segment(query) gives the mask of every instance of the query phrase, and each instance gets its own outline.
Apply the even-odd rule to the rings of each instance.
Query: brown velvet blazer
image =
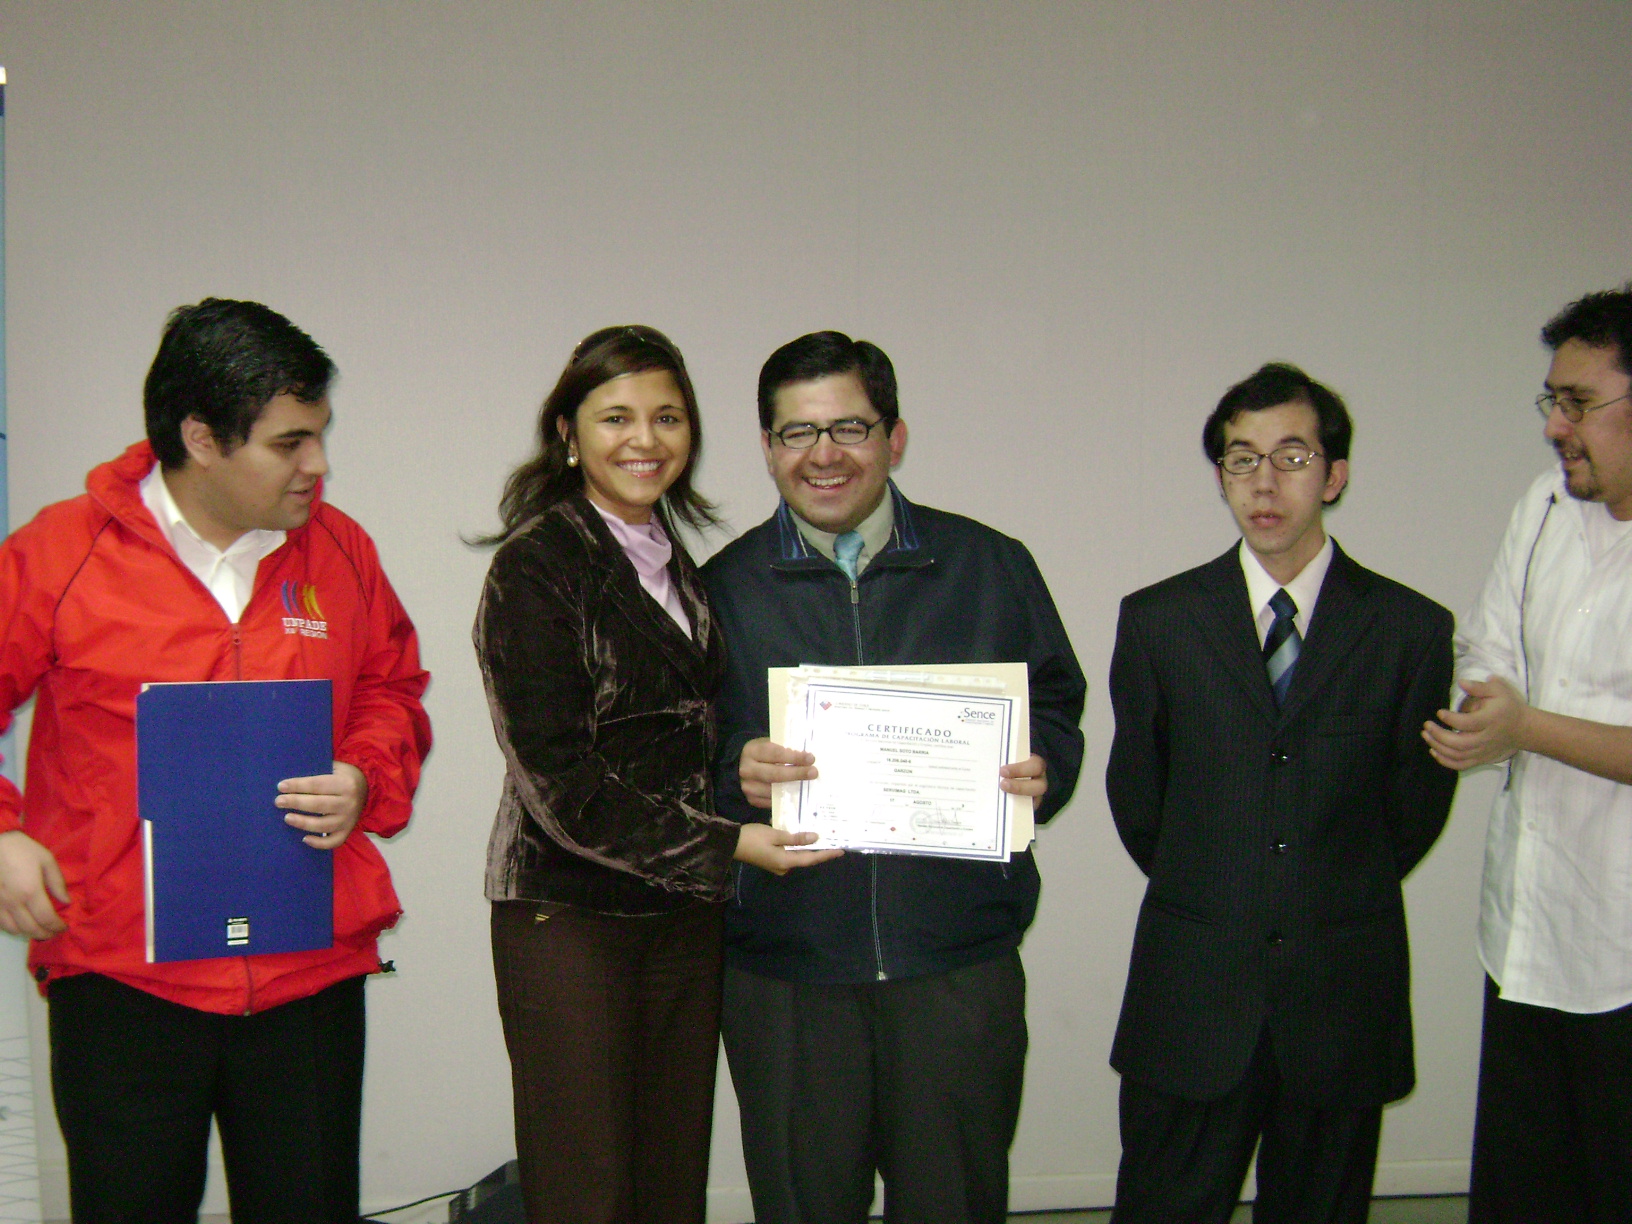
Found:
[[[486,581],[473,635],[497,738],[508,769],[489,847],[485,889],[488,899],[563,902],[607,914],[636,915],[669,911],[694,901],[727,899],[738,825],[714,814],[710,775],[715,748],[714,700],[725,669],[722,642],[695,567],[677,539],[669,570],[694,630],[691,639],[641,586],[637,574],[595,507],[575,495],[525,525],[497,548]]]

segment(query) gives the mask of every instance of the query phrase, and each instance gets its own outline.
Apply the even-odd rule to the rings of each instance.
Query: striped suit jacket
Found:
[[[1457,778],[1430,758],[1419,729],[1446,701],[1451,680],[1453,618],[1443,607],[1334,551],[1283,707],[1271,695],[1236,550],[1123,599],[1110,677],[1115,733],[1106,779],[1111,810],[1124,846],[1148,877],[1111,1062],[1121,1074],[1163,1092],[1203,1102],[1221,1096],[1240,1082],[1266,1025],[1287,1092],[1321,1107],[1358,1107],[1398,1099],[1414,1086],[1407,936],[1401,881],[1429,849],[1446,821]]]

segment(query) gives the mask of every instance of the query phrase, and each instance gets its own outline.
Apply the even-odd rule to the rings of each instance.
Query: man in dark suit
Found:
[[[1431,760],[1419,728],[1443,704],[1450,680],[1452,616],[1427,598],[1357,565],[1326,536],[1322,515],[1346,486],[1351,422],[1340,398],[1293,366],[1271,363],[1227,392],[1206,423],[1202,443],[1244,539],[1218,559],[1126,597],[1122,606],[1109,684],[1116,726],[1107,775],[1110,805],[1122,842],[1148,878],[1111,1063],[1123,1076],[1119,1111],[1123,1144],[1114,1224],[1227,1222],[1258,1145],[1257,1224],[1304,1224],[1366,1220],[1384,1103],[1403,1097],[1414,1084],[1406,924],[1400,882],[1437,838],[1449,811],[1456,775]]]

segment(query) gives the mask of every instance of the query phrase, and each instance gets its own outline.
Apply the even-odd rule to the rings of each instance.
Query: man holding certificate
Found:
[[[860,1224],[869,1213],[876,1170],[884,1179],[888,1218],[906,1224],[993,1224],[1006,1218],[1009,1148],[1018,1116],[1027,1039],[1019,942],[1035,911],[1039,882],[1022,822],[1049,819],[1070,797],[1082,760],[1083,677],[1038,569],[1023,545],[971,520],[909,503],[888,479],[906,446],[891,363],[877,346],[825,331],[783,345],[763,366],[758,395],[764,457],[783,500],[772,518],[713,557],[704,572],[727,645],[729,669],[720,700],[719,811],[743,821],[765,820],[774,795],[851,848],[835,862],[779,877],[740,866],[728,919],[723,1033],[742,1116],[743,1146],[759,1224]],[[796,751],[771,737],[775,717],[791,725],[816,751]],[[969,665],[1020,664],[1018,686],[999,669]]]
[[[356,1224],[366,976],[381,970],[375,937],[401,915],[385,863],[368,832],[388,837],[406,825],[429,737],[415,632],[361,527],[321,499],[333,362],[306,333],[260,303],[211,299],[173,311],[145,384],[147,439],[89,473],[85,495],[48,507],[0,546],[0,713],[35,697],[25,794],[0,779],[0,929],[32,938],[30,965],[50,1008],[53,1095],[67,1148],[73,1219],[171,1224],[195,1221],[204,1186],[212,1115],[220,1127],[233,1219],[241,1224]],[[265,955],[194,952],[195,959],[169,959],[146,946],[143,824],[164,817],[147,803],[153,740],[138,741],[138,698],[217,688],[216,681],[320,681],[318,715],[332,715],[332,741],[320,732],[311,775],[268,781],[261,814],[297,855],[332,856],[332,899],[332,938]],[[173,757],[198,769],[197,791],[220,790],[222,779],[202,764],[221,727],[200,718],[196,743]],[[263,920],[233,913],[211,925],[223,942],[253,953]],[[246,725],[242,757],[283,738],[278,729]]]
[[[1449,811],[1456,776],[1433,761],[1418,731],[1443,703],[1450,679],[1452,617],[1424,596],[1356,565],[1324,532],[1323,513],[1346,487],[1351,423],[1341,399],[1294,367],[1272,363],[1226,392],[1204,426],[1203,445],[1243,539],[1220,557],[1123,600],[1109,682],[1116,730],[1106,776],[1110,807],[1123,844],[1148,879],[1111,1061],[1121,1075],[1121,1157],[1114,1220],[1119,1224],[1227,1224],[1255,1148],[1258,1153],[1255,1220],[1274,1222],[1362,1223],[1368,1214],[1383,1105],[1408,1093],[1414,1082],[1406,921],[1400,883],[1438,837]]]

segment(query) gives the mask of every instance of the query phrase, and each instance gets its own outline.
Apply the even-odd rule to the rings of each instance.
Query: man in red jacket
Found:
[[[49,1002],[54,1100],[67,1147],[74,1221],[193,1224],[203,1194],[211,1116],[219,1123],[235,1224],[356,1224],[366,975],[380,970],[375,937],[401,914],[384,860],[366,832],[388,837],[404,827],[430,738],[415,631],[380,567],[372,541],[352,520],[320,500],[333,363],[317,344],[285,318],[257,303],[209,299],[172,313],[144,388],[148,440],[89,473],[85,495],[48,507],[0,546],[0,730],[17,704],[36,697],[25,794],[0,778],[0,929],[34,939],[29,963]],[[334,853],[334,945],[322,950],[155,964],[146,962],[142,849],[136,798],[135,700],[145,682],[327,678],[333,683],[333,771],[281,782],[276,802],[309,845]]]

